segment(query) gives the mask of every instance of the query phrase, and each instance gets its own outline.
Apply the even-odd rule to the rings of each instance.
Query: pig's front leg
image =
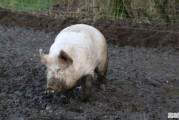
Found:
[[[86,75],[82,81],[83,93],[83,95],[81,97],[81,101],[86,102],[89,98],[90,96],[91,98],[92,92],[92,84],[93,76],[91,75]]]

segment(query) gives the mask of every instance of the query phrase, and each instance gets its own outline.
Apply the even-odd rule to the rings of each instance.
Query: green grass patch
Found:
[[[57,0],[0,0],[0,7],[4,8],[9,9],[12,11],[17,12],[26,12],[35,14],[45,9],[50,9],[51,6],[52,8],[53,3]]]

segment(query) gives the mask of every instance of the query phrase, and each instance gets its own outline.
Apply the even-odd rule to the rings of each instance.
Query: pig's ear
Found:
[[[39,53],[40,55],[41,61],[43,64],[47,64],[48,59],[48,55],[44,54],[42,49],[39,49]]]
[[[58,55],[59,61],[62,61],[63,63],[67,63],[67,65],[71,65],[73,62],[72,58],[65,52],[62,50],[61,49],[59,56]]]

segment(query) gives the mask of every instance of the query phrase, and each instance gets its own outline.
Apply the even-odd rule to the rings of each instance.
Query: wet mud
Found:
[[[57,24],[58,22],[51,26],[46,22],[50,27],[43,27],[44,23],[35,20],[40,18],[30,17],[27,20],[33,20],[37,23],[42,23],[39,26],[27,25],[27,21],[19,21],[15,16],[14,20],[11,13],[1,14],[0,25],[0,119],[5,120],[32,120],[36,119],[75,120],[112,120],[116,119],[127,120],[154,120],[159,119],[163,120],[167,119],[168,112],[179,112],[179,84],[179,52],[177,48],[177,39],[172,38],[167,43],[166,39],[162,44],[153,43],[147,40],[143,43],[139,42],[144,36],[148,39],[147,30],[141,37],[141,32],[137,33],[136,31],[126,31],[115,28],[120,24],[109,21],[105,24],[100,21],[91,24],[95,26],[102,31],[108,40],[109,56],[109,63],[107,87],[107,91],[101,91],[96,80],[93,81],[93,93],[88,102],[80,102],[76,97],[82,92],[79,87],[62,94],[58,94],[53,96],[48,96],[44,94],[46,86],[45,66],[40,63],[38,51],[41,47],[47,53],[57,34],[62,28],[75,23],[80,23],[75,20],[68,18],[66,22],[62,24]],[[59,25],[59,28],[49,29]],[[159,36],[158,36],[153,40],[159,40]],[[25,18],[18,17],[25,20],[27,18],[23,16]],[[132,40],[136,40],[135,42],[130,41]],[[149,32],[148,35],[153,34]],[[136,39],[138,35],[138,42]],[[130,40],[126,42],[123,40]],[[7,17],[9,14],[9,20]]]

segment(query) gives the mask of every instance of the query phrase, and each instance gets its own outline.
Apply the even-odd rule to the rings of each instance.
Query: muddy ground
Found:
[[[5,120],[19,120],[38,119],[84,120],[88,119],[103,120],[112,120],[116,119],[127,120],[154,120],[158,119],[163,120],[167,119],[168,112],[179,112],[179,58],[178,43],[179,33],[166,33],[153,31],[126,29],[120,27],[128,27],[132,28],[136,27],[143,28],[147,28],[151,25],[135,25],[127,23],[121,21],[115,22],[107,20],[100,20],[96,22],[85,22],[98,28],[105,36],[107,38],[109,51],[109,62],[107,90],[105,92],[98,89],[97,81],[93,81],[93,95],[88,102],[84,103],[79,101],[76,97],[81,92],[80,89],[74,89],[65,95],[60,94],[52,96],[48,96],[44,95],[46,85],[45,68],[40,62],[38,52],[39,48],[44,48],[47,53],[57,34],[60,30],[69,25],[83,22],[75,19],[69,18],[61,20],[57,20],[41,17],[36,17],[25,14],[10,13],[9,11],[0,10],[0,119]],[[166,29],[171,30],[171,27],[163,27],[162,30]],[[161,29],[161,25],[153,29]]]

